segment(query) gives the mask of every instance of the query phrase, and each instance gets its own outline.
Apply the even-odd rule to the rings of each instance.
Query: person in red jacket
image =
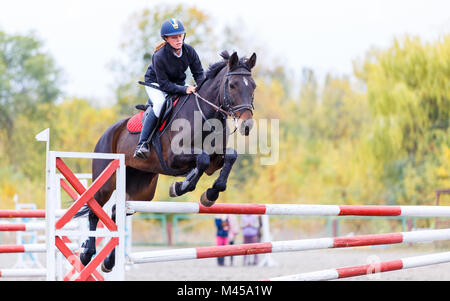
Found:
[[[216,237],[216,244],[219,246],[228,244],[228,240],[229,222],[226,214],[222,214],[220,215],[216,215],[215,218],[215,224],[217,228]],[[225,262],[225,258],[223,257],[218,257],[217,259],[219,267],[220,266],[224,266]]]

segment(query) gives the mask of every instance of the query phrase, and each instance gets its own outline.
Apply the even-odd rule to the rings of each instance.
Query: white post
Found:
[[[262,228],[262,242],[271,242],[272,238],[270,233],[269,216],[267,215],[263,215],[261,216]],[[267,266],[271,267],[272,266],[277,266],[278,264],[272,257],[270,253],[265,253],[263,259],[259,262],[258,266]]]
[[[46,169],[47,173],[46,182],[46,226],[47,248],[46,264],[47,266],[47,281],[56,281],[56,256],[55,233],[57,197],[57,192],[56,188],[54,184],[57,180],[56,173],[56,155],[54,151],[49,151],[48,154],[47,165]]]
[[[126,213],[125,204],[126,200],[125,196],[126,192],[125,185],[126,185],[125,174],[125,158],[124,154],[121,154],[120,159],[120,164],[116,174],[116,224],[118,225],[119,243],[117,247],[116,258],[116,281],[125,281],[125,248],[126,240],[125,242]]]
[[[119,167],[116,171],[116,189],[113,193],[108,203],[110,202],[114,202],[116,206],[116,220],[119,242],[120,243],[116,246],[115,259],[115,266],[111,273],[107,274],[105,279],[109,280],[118,281],[125,281],[125,249],[126,245],[125,234],[126,221],[125,202],[125,159],[123,154],[120,154],[120,159]]]

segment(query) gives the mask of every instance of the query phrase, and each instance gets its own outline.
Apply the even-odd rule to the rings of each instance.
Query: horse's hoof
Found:
[[[173,183],[172,183],[170,187],[169,192],[170,197],[177,197],[179,196],[176,191],[176,184],[180,182],[175,182]]]
[[[109,273],[113,270],[111,269],[106,268],[104,263],[102,263],[101,268],[101,270],[105,273]]]
[[[207,196],[207,192],[205,192],[201,195],[200,202],[201,204],[206,207],[211,207],[215,202],[216,201],[212,201],[208,200]]]
[[[89,264],[91,260],[92,256],[96,253],[81,253],[80,255],[80,259],[81,263],[85,266]]]

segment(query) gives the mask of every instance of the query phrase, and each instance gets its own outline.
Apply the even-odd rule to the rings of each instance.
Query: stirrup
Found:
[[[134,157],[137,158],[146,159],[147,157],[147,155],[146,154],[150,152],[147,141],[145,142],[140,145],[138,145],[134,154]]]

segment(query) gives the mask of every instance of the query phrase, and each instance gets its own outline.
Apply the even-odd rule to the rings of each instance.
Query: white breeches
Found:
[[[164,92],[155,88],[149,87],[150,86],[145,86],[146,91],[148,96],[153,104],[153,109],[155,116],[159,117],[163,104],[164,105],[167,93]],[[159,86],[156,82],[151,84]]]

